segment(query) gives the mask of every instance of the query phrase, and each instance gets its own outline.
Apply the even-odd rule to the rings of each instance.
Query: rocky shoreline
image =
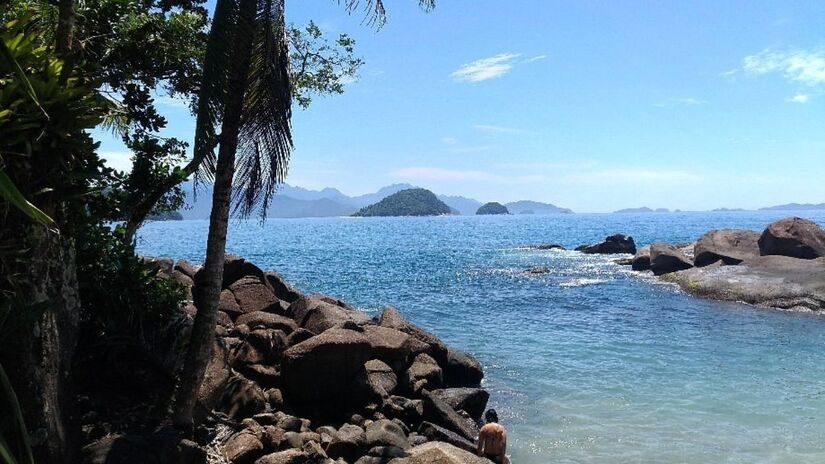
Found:
[[[375,318],[338,299],[319,294],[305,295],[295,290],[274,273],[265,271],[240,257],[227,257],[213,354],[198,400],[200,423],[193,440],[183,440],[167,427],[141,436],[115,432],[91,441],[84,449],[86,463],[155,462],[258,464],[345,463],[371,464],[490,463],[474,454],[481,417],[490,396],[481,386],[483,368],[471,355],[448,346],[437,337],[407,321],[397,309],[388,306]],[[191,298],[176,323],[177,339],[170,346],[183,342],[197,312],[199,268],[186,262],[154,257],[159,277],[182,283]]]
[[[825,230],[812,221],[796,217],[790,217],[772,223],[763,232],[735,229],[710,230],[695,242],[678,244],[654,243],[637,249],[633,238],[618,234],[609,237],[600,244],[580,246],[577,250],[587,253],[632,253],[633,258],[617,260],[619,264],[631,265],[634,271],[652,273],[665,281],[675,283],[683,290],[696,296],[718,300],[742,302],[763,307],[802,311],[825,311]]]

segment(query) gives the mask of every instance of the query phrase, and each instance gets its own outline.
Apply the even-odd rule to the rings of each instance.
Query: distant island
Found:
[[[152,221],[157,221],[180,220],[184,220],[183,215],[178,211],[168,211],[163,213],[157,214],[152,214],[147,216],[147,220]]]
[[[400,191],[391,195],[372,205],[362,208],[351,216],[365,217],[382,216],[380,217],[393,216],[435,216],[452,214],[452,209],[442,201],[438,199],[436,195],[430,191],[422,188],[413,188]]]
[[[481,206],[476,212],[477,215],[505,215],[510,214],[507,207],[497,202],[490,202]]]
[[[614,211],[614,213],[620,213],[618,214],[629,213],[666,213],[671,211],[665,208],[652,209],[648,207],[641,207],[639,208],[627,208]]]
[[[573,214],[572,210],[565,208],[558,207],[552,204],[526,200],[522,200],[505,204],[510,213],[515,214],[535,214],[539,215],[552,214]]]
[[[791,203],[787,204],[760,208],[760,210],[767,211],[806,211],[821,210],[825,210],[825,203],[815,204],[808,204]]]

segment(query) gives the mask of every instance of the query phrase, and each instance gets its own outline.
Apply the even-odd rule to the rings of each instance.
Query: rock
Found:
[[[303,447],[303,438],[300,433],[292,431],[286,431],[283,436],[283,440],[280,446],[285,449],[289,448],[302,449]]]
[[[242,313],[248,313],[260,311],[266,311],[276,313],[281,312],[280,302],[268,285],[258,277],[243,277],[229,286],[229,290],[233,293]]]
[[[342,325],[347,322],[352,322],[358,325],[368,324],[370,318],[363,312],[348,309],[332,303],[318,295],[300,297],[296,302],[290,305],[289,310],[293,318],[300,326],[313,332],[319,334],[331,328]]]
[[[379,360],[374,359],[365,363],[365,369],[370,383],[378,387],[388,394],[394,393],[398,385],[398,379],[393,369],[385,363]]]
[[[444,383],[451,387],[478,387],[483,379],[483,371],[481,365],[475,358],[468,354],[459,350],[449,348],[447,362],[444,368]]]
[[[244,464],[251,463],[264,454],[264,448],[262,442],[252,434],[241,432],[233,436],[224,444],[223,451],[225,457],[233,464]]]
[[[269,388],[276,387],[281,385],[281,374],[280,369],[277,365],[257,364],[243,364],[236,367],[243,375],[252,380],[264,388]],[[283,406],[283,401],[281,397],[280,403],[273,402],[269,395],[265,394],[266,399],[273,408],[277,405]]]
[[[226,313],[232,318],[238,317],[243,312],[236,299],[233,293],[229,290],[224,289],[220,295],[218,310],[222,312]]]
[[[718,300],[739,301],[764,307],[794,310],[819,311],[825,309],[825,258],[806,260],[782,256],[772,255],[749,258],[736,266],[720,266],[716,265],[690,269],[667,275],[666,279],[676,283],[684,290],[695,295]]]
[[[155,271],[163,273],[167,275],[171,274],[174,266],[174,262],[171,258],[167,257],[141,257],[140,259],[143,263],[151,266]]]
[[[424,412],[424,417],[426,420],[442,426],[450,430],[459,434],[470,441],[474,441],[477,437],[478,432],[477,428],[473,427],[449,405],[425,389],[422,393]]]
[[[219,310],[217,314],[217,325],[225,328],[230,329],[234,327],[234,325],[229,315],[225,312]]]
[[[397,371],[401,371],[408,365],[411,358],[428,350],[428,345],[396,329],[374,325],[368,325],[363,327],[363,333],[371,345],[372,351],[372,358],[380,360],[388,364]]]
[[[535,266],[537,267],[532,267],[527,269],[525,272],[528,274],[533,274],[531,275],[550,273],[551,269],[547,267],[541,266]]]
[[[635,243],[632,237],[621,234],[615,234],[605,238],[604,242],[591,245],[583,245],[576,248],[576,251],[580,251],[587,254],[613,254],[622,253],[635,254],[637,250]]]
[[[270,388],[264,393],[271,408],[275,410],[280,410],[284,407],[284,402],[282,392],[279,388]]]
[[[472,450],[463,450],[451,444],[442,442],[431,442],[409,449],[410,457],[400,459],[392,464],[492,464],[490,460],[475,455]]]
[[[400,331],[429,346],[429,354],[440,363],[446,363],[447,359],[447,346],[437,337],[407,321],[400,313],[397,309],[391,306],[384,307],[378,321],[380,326],[392,328]]]
[[[730,229],[709,231],[700,237],[694,248],[694,266],[703,267],[720,260],[727,265],[736,265],[748,258],[761,255],[758,242],[760,234],[754,231]]]
[[[343,329],[332,329],[291,347],[283,353],[282,362],[283,379],[288,395],[288,403],[316,417],[345,412],[347,405],[351,404],[351,388],[358,373],[363,370],[364,364],[370,357],[371,346],[363,335],[354,331]]]
[[[391,446],[378,446],[370,449],[367,455],[361,457],[355,464],[386,464],[397,458],[402,458],[410,456],[407,452],[400,448]]]
[[[540,245],[535,245],[530,248],[532,248],[538,250],[561,250],[562,252],[566,248],[558,244],[538,244]]]
[[[286,431],[295,432],[300,432],[303,424],[301,418],[294,416],[286,414],[280,414],[276,425],[280,428]]]
[[[445,442],[464,450],[471,452],[475,452],[476,448],[474,441],[470,441],[458,434],[438,425],[425,421],[419,426],[418,433],[429,441],[438,442]]]
[[[334,459],[342,458],[349,462],[355,461],[361,454],[362,450],[366,445],[366,435],[364,430],[360,427],[350,424],[344,424],[337,432],[328,446],[326,450],[327,455]]]
[[[478,388],[451,388],[447,389],[435,390],[430,392],[457,411],[464,411],[468,413],[471,418],[479,420],[485,411],[487,403],[489,399],[489,393],[485,390]]]
[[[284,441],[284,436],[286,432],[282,429],[271,425],[265,425],[263,428],[263,432],[261,440],[267,450],[277,450],[282,449],[282,444]]]
[[[303,328],[299,328],[290,333],[287,339],[287,346],[291,347],[295,345],[311,338],[317,334]]]
[[[308,458],[308,457],[301,449],[290,449],[266,455],[255,461],[255,464],[305,464]]]
[[[300,298],[301,294],[295,290],[283,280],[281,276],[273,272],[268,272],[264,275],[266,280],[272,289],[278,299],[292,303]]]
[[[405,449],[410,446],[407,442],[406,435],[402,428],[390,420],[382,419],[371,423],[366,428],[365,437],[366,435],[366,446],[370,448],[378,446],[391,446]]]
[[[182,273],[192,279],[194,284],[194,279],[195,275],[200,268],[200,266],[196,266],[186,260],[180,260],[174,265],[174,269]]]
[[[87,445],[83,447],[84,462],[92,464],[127,464],[131,463],[162,464],[170,462],[179,462],[180,456],[179,439],[177,434],[164,432],[146,436],[134,434],[120,435],[110,435]]]
[[[172,270],[170,274],[171,279],[178,283],[184,290],[187,301],[192,299],[192,288],[194,284],[192,278],[181,272],[177,270]]]
[[[254,382],[248,380],[234,374],[229,380],[224,387],[222,395],[218,405],[215,409],[226,414],[232,418],[239,419],[250,417],[265,410],[266,406],[266,399],[262,389]]]
[[[651,266],[650,253],[650,245],[646,245],[639,249],[637,251],[632,259],[631,265],[633,271],[641,271],[650,270]]]
[[[253,330],[257,328],[277,329],[282,331],[288,335],[299,328],[292,319],[276,314],[260,311],[256,311],[239,315],[235,322],[237,324],[244,324],[248,326]]]
[[[434,359],[426,353],[422,353],[417,356],[412,364],[405,374],[405,383],[407,390],[414,393],[419,393],[423,388],[433,389],[440,388],[443,384],[443,379],[442,370]]]
[[[389,417],[396,417],[408,424],[417,424],[421,422],[424,413],[422,400],[414,400],[400,396],[392,395],[383,403],[383,412]]]
[[[665,244],[652,244],[650,251],[651,269],[655,275],[661,275],[686,269],[693,267],[693,265],[685,255],[679,250],[673,246]]]
[[[632,266],[633,260],[633,258],[619,258],[612,261],[618,265],[627,266]]]
[[[212,355],[206,368],[204,377],[199,391],[198,402],[208,410],[212,410],[217,408],[224,393],[225,387],[234,376],[229,364],[229,354],[227,348],[221,340],[216,340],[213,345]]]
[[[315,463],[319,463],[331,462],[328,458],[328,456],[324,450],[317,441],[311,440],[305,440],[305,443],[303,447],[303,451],[307,456],[309,462]]]
[[[178,464],[207,464],[207,453],[205,449],[201,447],[195,441],[184,439],[179,442],[178,451],[179,455]]]
[[[792,217],[780,220],[770,224],[762,234],[758,241],[759,248],[762,255],[779,255],[804,259],[813,259],[825,256],[825,231],[814,222],[797,217]]]

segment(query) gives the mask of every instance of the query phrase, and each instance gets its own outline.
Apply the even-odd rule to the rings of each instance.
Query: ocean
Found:
[[[556,215],[548,216],[466,216],[415,218],[323,218],[232,221],[227,252],[241,255],[265,269],[277,271],[302,291],[328,293],[374,314],[388,303],[450,344],[473,354],[485,366],[485,385],[507,431],[513,464],[584,463],[825,463],[825,316],[780,311],[692,297],[671,286],[612,262],[616,255],[584,255],[571,251],[536,251],[528,245],[556,242],[570,249],[617,232],[634,236],[638,247],[655,241],[690,242],[712,228],[744,228],[760,230],[774,220],[794,214],[825,224],[824,211],[790,212],[744,212]],[[139,233],[138,250],[140,254],[203,261],[208,221],[149,222]],[[530,274],[525,270],[539,266],[548,268],[545,274]]]

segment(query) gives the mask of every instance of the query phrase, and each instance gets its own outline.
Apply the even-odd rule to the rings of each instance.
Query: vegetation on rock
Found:
[[[451,209],[434,194],[428,190],[420,188],[403,190],[387,197],[375,204],[365,207],[353,214],[353,216],[365,217],[376,216],[434,216],[451,214]]]
[[[476,213],[478,215],[504,215],[509,214],[508,208],[499,203],[495,202],[488,202],[479,208]]]

